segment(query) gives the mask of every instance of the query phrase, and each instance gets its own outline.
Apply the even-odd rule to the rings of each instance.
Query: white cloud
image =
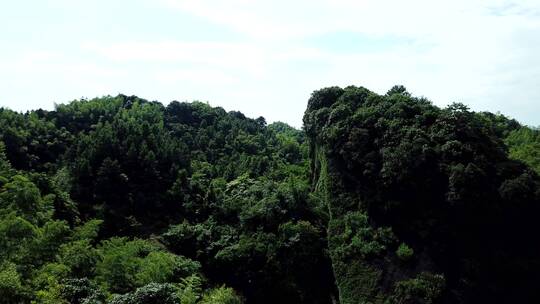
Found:
[[[240,110],[251,116],[265,115],[269,120],[286,120],[299,128],[309,93],[322,86],[360,84],[381,93],[397,83],[405,84],[411,92],[424,95],[441,105],[454,101],[464,101],[479,110],[502,111],[529,123],[540,124],[532,113],[540,111],[540,81],[540,2],[536,0],[510,1],[506,0],[452,1],[412,0],[408,1],[372,0],[228,0],[159,0],[166,13],[178,12],[180,19],[187,14],[204,23],[208,23],[239,34],[234,40],[222,39],[218,42],[201,36],[194,42],[173,33],[154,37],[151,32],[128,37],[120,35],[113,40],[100,40],[100,34],[71,44],[76,46],[76,55],[53,45],[44,45],[43,50],[18,54],[14,60],[5,59],[0,78],[6,78],[12,87],[37,86],[42,82],[48,98],[56,100],[121,92],[166,102],[173,99],[193,99],[206,100],[230,110]],[[336,51],[340,46],[327,48],[305,42],[311,39],[335,33],[352,33],[351,39],[358,39],[360,44],[379,39],[392,42],[371,51],[361,49]],[[2,92],[11,92],[9,96],[24,96],[25,92],[6,87]],[[140,1],[155,7],[155,0]],[[190,31],[198,32],[195,23]]]
[[[519,16],[521,21],[532,11],[537,11],[540,6],[537,1],[525,1],[517,3],[509,1],[468,1],[464,0],[446,1],[415,0],[405,1],[379,0],[299,0],[295,1],[279,0],[266,0],[258,1],[236,0],[223,1],[215,0],[200,1],[182,0],[161,0],[169,6],[199,16],[249,35],[256,39],[289,39],[328,32],[341,31],[353,31],[377,35],[403,35],[415,37],[428,36],[454,30],[465,24],[468,26],[482,23],[484,19],[503,9],[507,17]]]
[[[237,85],[241,83],[241,79],[237,78],[218,69],[194,68],[190,68],[188,69],[175,69],[155,72],[154,77],[157,81],[167,85],[173,85],[181,83],[188,83],[193,86],[200,86],[211,87],[217,85]]]
[[[261,55],[268,60],[282,59],[276,63],[286,65],[302,58],[302,54],[314,63],[325,63],[326,68],[314,74],[273,75],[274,79],[280,77],[290,78],[289,86],[318,83],[346,85],[357,84],[383,92],[393,84],[402,83],[408,85],[410,90],[427,96],[440,104],[446,104],[453,101],[465,101],[478,110],[500,110],[514,116],[522,116],[525,121],[531,123],[530,117],[525,117],[514,105],[524,103],[538,111],[540,106],[533,106],[540,98],[538,86],[540,40],[536,38],[540,36],[540,2],[527,0],[518,2],[503,0],[487,1],[431,1],[323,0],[287,1],[283,0],[263,1],[248,1],[242,0],[216,1],[164,0],[168,5],[224,26],[246,35],[251,43],[269,49],[268,42],[289,46],[278,53]],[[375,53],[340,54],[303,47],[296,42],[306,37],[341,31],[358,33],[370,36],[411,38],[414,43],[404,43],[397,47]],[[296,77],[308,78],[298,83]],[[526,103],[513,98],[527,98]],[[304,90],[316,89],[318,87],[300,88]]]
[[[126,72],[117,68],[95,64],[80,58],[74,58],[60,52],[52,51],[35,50],[21,53],[7,61],[1,62],[2,68],[0,74],[2,81],[0,89],[1,94],[0,106],[8,106],[12,109],[22,111],[39,108],[53,109],[53,102],[63,102],[84,96],[89,97],[99,96],[109,92],[116,92],[113,87],[116,80],[126,76]]]
[[[266,51],[255,45],[243,43],[190,42],[176,41],[160,41],[156,42],[127,42],[112,44],[101,45],[98,43],[86,43],[84,47],[99,54],[117,62],[149,62],[158,64],[162,64],[164,68],[172,64],[182,64],[199,67],[201,71],[206,70],[210,67],[221,69],[240,69],[252,76],[260,76],[264,71],[265,65]]]

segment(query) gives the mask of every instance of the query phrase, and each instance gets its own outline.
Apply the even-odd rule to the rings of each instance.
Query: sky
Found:
[[[0,105],[19,111],[41,108],[54,110],[54,105],[76,99],[122,94],[133,95],[167,104],[171,101],[201,101],[230,110],[238,110],[250,117],[264,116],[268,122],[283,121],[297,127],[302,126],[302,116],[311,93],[322,87],[356,85],[383,94],[395,84],[403,84],[413,95],[426,97],[441,107],[459,101],[478,111],[500,112],[531,126],[540,126],[540,0],[455,0],[449,1],[427,0],[222,0],[20,0],[0,2]]]

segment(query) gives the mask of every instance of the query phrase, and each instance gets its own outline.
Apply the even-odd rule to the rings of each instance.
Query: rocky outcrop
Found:
[[[326,202],[330,219],[328,225],[328,245],[341,303],[505,303],[519,301],[532,303],[539,299],[531,280],[538,279],[539,236],[532,232],[539,228],[532,214],[539,212],[539,177],[524,165],[508,159],[505,146],[492,130],[491,125],[459,103],[442,110],[425,99],[412,97],[403,87],[394,87],[385,95],[379,95],[360,87],[332,87],[313,92],[304,116],[305,131],[309,139],[313,190]]]

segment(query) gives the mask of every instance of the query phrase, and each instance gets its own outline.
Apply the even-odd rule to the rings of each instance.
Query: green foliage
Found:
[[[69,228],[65,222],[52,220],[47,222],[38,230],[39,234],[35,239],[30,249],[32,254],[32,263],[36,265],[41,265],[47,261],[52,260],[56,255],[61,245],[68,240],[70,233]]]
[[[390,228],[377,228],[375,229],[368,224],[368,219],[367,215],[357,212],[346,214],[343,220],[344,230],[340,235],[341,240],[340,241],[344,243],[344,247],[339,250],[342,251],[344,256],[355,255],[355,256],[359,255],[367,259],[381,255],[394,240],[393,234]],[[329,229],[340,229],[338,228],[333,228],[335,223],[331,223]]]
[[[339,293],[340,303],[358,303],[367,302],[380,303],[379,299],[384,298],[384,295],[379,295],[378,286],[382,276],[382,271],[358,259],[343,259],[332,256],[336,283]]]
[[[290,301],[294,300],[314,303],[328,301],[322,294],[327,294],[332,283],[327,283],[326,279],[331,280],[331,271],[324,251],[325,245],[324,232],[311,208],[313,203],[309,198],[307,185],[289,181],[278,183],[264,179],[255,180],[245,175],[219,187],[225,188],[215,193],[220,203],[209,206],[206,212],[211,212],[213,216],[201,223],[190,223],[186,221],[181,224],[173,226],[162,236],[166,245],[174,251],[198,260],[209,267],[206,272],[210,279],[216,281],[235,282],[240,286],[251,286],[249,290],[244,291],[247,298],[264,303],[283,300]]]
[[[196,304],[201,297],[202,287],[202,281],[200,277],[195,275],[193,275],[183,279],[179,285],[181,289],[180,290],[180,304]]]
[[[0,303],[21,303],[25,297],[25,291],[22,285],[20,276],[16,269],[16,265],[12,263],[4,263],[0,265]]]
[[[328,303],[333,288],[331,268],[325,250],[325,207],[309,195],[307,144],[304,133],[283,123],[266,124],[265,118],[250,119],[238,112],[228,112],[201,102],[187,103],[173,102],[166,106],[131,96],[121,96],[76,100],[50,111],[37,110],[24,114],[0,109],[0,243],[2,259],[15,263],[23,278],[21,284],[29,288],[31,301],[38,303],[101,303],[119,292],[118,300],[150,298],[171,284],[180,284],[177,295],[184,302],[236,301],[232,291],[224,287],[210,292],[202,282],[202,274],[211,286],[229,285],[252,302]]]
[[[63,264],[53,263],[48,263],[40,268],[37,272],[33,280],[33,285],[36,291],[35,298],[35,303],[70,303],[63,297],[62,290],[61,280],[69,275],[69,268]]]
[[[323,89],[313,93],[304,116],[304,125],[310,148],[313,187],[328,206],[330,218],[328,230],[329,250],[342,303],[373,302],[377,303],[388,299],[390,286],[398,277],[413,278],[422,270],[442,272],[452,290],[445,289],[445,301],[454,303],[499,302],[538,298],[527,281],[534,278],[537,271],[539,246],[530,242],[538,222],[530,215],[538,212],[540,179],[523,164],[509,159],[504,138],[514,158],[520,158],[532,165],[536,159],[533,148],[522,148],[530,155],[518,154],[521,140],[529,145],[534,139],[534,131],[520,128],[518,123],[501,115],[471,112],[464,104],[453,104],[443,110],[433,105],[427,99],[414,97],[401,86],[395,86],[383,97],[364,88],[351,86],[343,89],[335,87]],[[397,263],[392,249],[399,243],[412,244],[421,257],[408,263]],[[401,246],[396,253],[399,259],[407,258],[412,252]],[[502,256],[511,261],[512,269],[504,265]],[[509,282],[507,278],[518,276],[520,283]],[[528,264],[530,268],[515,266]]]
[[[414,250],[404,243],[401,243],[398,248],[396,252],[397,257],[401,260],[406,262],[407,261],[411,260],[414,254]]]
[[[72,275],[77,278],[88,277],[92,276],[95,271],[95,266],[99,259],[98,251],[94,248],[89,240],[85,239],[62,244],[59,249],[58,261],[69,268]]]
[[[183,304],[185,303],[178,295],[179,290],[175,285],[167,283],[165,284],[152,283],[136,289],[136,291],[122,295],[117,295],[108,303],[113,304],[176,304],[180,303]]]
[[[446,284],[444,276],[424,272],[419,274],[416,278],[398,282],[395,287],[394,294],[391,298],[390,303],[402,304],[409,303],[428,304],[437,303],[443,292]]]
[[[200,268],[200,264],[189,259],[166,252],[160,252],[156,251],[154,252],[150,252],[143,260],[136,275],[138,285],[145,285],[151,283],[155,283],[178,282],[180,278],[184,278],[199,272]]]
[[[56,287],[62,279],[68,276],[70,271],[69,267],[63,264],[59,263],[48,263],[40,267],[36,272],[36,274],[33,279],[33,284],[37,289],[41,290],[46,289],[52,285]]]
[[[386,94],[387,96],[391,96],[395,94],[401,95],[403,96],[410,97],[411,95],[403,85],[394,85]]]
[[[57,156],[65,152],[67,148],[73,141],[73,134],[62,128],[57,127],[46,111],[39,110],[24,114],[20,114],[10,110],[0,108],[0,141],[4,142],[6,153],[11,164],[16,168],[30,171],[33,170],[43,171],[54,170],[56,166]]]
[[[243,302],[241,298],[235,293],[233,289],[224,287],[220,287],[212,290],[208,293],[204,295],[204,296],[200,302],[202,304],[242,304]]]
[[[74,228],[73,237],[74,240],[94,240],[98,235],[99,229],[103,222],[103,220],[94,219],[90,220],[89,220],[82,225]]]
[[[111,238],[111,239],[103,241],[98,250],[101,257],[100,261],[96,264],[96,280],[108,290],[112,292],[123,293],[134,289],[137,285],[137,280],[136,276],[139,271],[141,263],[150,252],[157,250],[155,246],[147,241],[138,239],[134,240],[129,240],[126,238]]]
[[[5,146],[4,142],[0,140],[0,178],[1,176],[0,183],[0,187],[4,185],[7,181],[4,176],[11,175],[12,169],[11,165],[6,155]]]
[[[183,278],[199,272],[200,264],[191,260],[164,251],[148,241],[139,239],[131,240],[124,238],[112,238],[103,242],[99,248],[100,259],[96,265],[96,280],[102,284],[107,290],[117,293],[123,293],[134,289],[134,287],[138,287],[152,283],[157,283],[178,282]]]
[[[509,154],[511,158],[522,161],[528,165],[538,173],[540,173],[540,131],[536,129],[532,129],[527,127],[522,127],[509,133],[504,142],[509,146]]]
[[[23,114],[0,108],[0,303],[73,303],[78,304],[135,303],[320,303],[481,303],[539,302],[535,292],[540,246],[535,237],[540,201],[540,179],[533,169],[538,170],[538,132],[500,114],[475,113],[458,103],[441,110],[426,99],[413,97],[403,86],[396,86],[383,96],[363,88],[350,86],[346,88],[332,87],[313,92],[304,117],[304,131],[278,121],[268,126],[264,118],[251,119],[238,112],[215,108],[200,102],[163,104],[125,95],[76,100],[50,111],[38,110]]]
[[[0,219],[0,256],[3,261],[16,260],[20,259],[28,253],[28,248],[38,233],[37,228],[25,219],[17,216],[13,213],[11,213]]]
[[[80,279],[63,279],[62,284],[61,290],[62,296],[68,303],[73,304],[105,304],[105,294],[92,282],[86,278],[82,278]]]
[[[34,224],[40,223],[51,216],[52,210],[51,202],[48,198],[43,199],[37,186],[26,177],[21,175],[14,175],[8,182],[4,184],[0,190],[0,208],[16,211],[18,215],[24,218],[28,221]]]

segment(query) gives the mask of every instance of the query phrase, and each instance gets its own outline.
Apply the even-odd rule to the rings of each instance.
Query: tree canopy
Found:
[[[540,197],[540,148],[538,131],[500,114],[471,112],[465,105],[456,104],[440,109],[424,98],[417,98],[398,85],[382,96],[363,87],[327,88],[312,93],[304,118],[304,127],[301,131],[281,122],[267,123],[263,116],[255,119],[200,102],[172,102],[167,105],[133,96],[120,95],[78,100],[57,106],[53,111],[39,110],[19,113],[0,107],[0,303],[150,304],[329,303],[534,303],[540,300],[536,290],[540,258],[536,216]]]
[[[313,93],[304,117],[305,130],[309,139],[313,188],[323,196],[330,210],[328,234],[329,248],[342,303],[372,302],[421,303],[536,302],[539,298],[533,286],[539,274],[540,248],[535,234],[539,227],[535,218],[540,206],[540,179],[534,170],[515,158],[532,163],[534,156],[518,154],[524,150],[519,141],[531,143],[525,136],[536,131],[522,127],[503,117],[473,112],[462,104],[453,104],[441,110],[426,99],[413,97],[402,87],[394,87],[385,95],[379,95],[364,88],[351,86],[346,88],[330,87]],[[510,158],[504,140],[510,145]]]

